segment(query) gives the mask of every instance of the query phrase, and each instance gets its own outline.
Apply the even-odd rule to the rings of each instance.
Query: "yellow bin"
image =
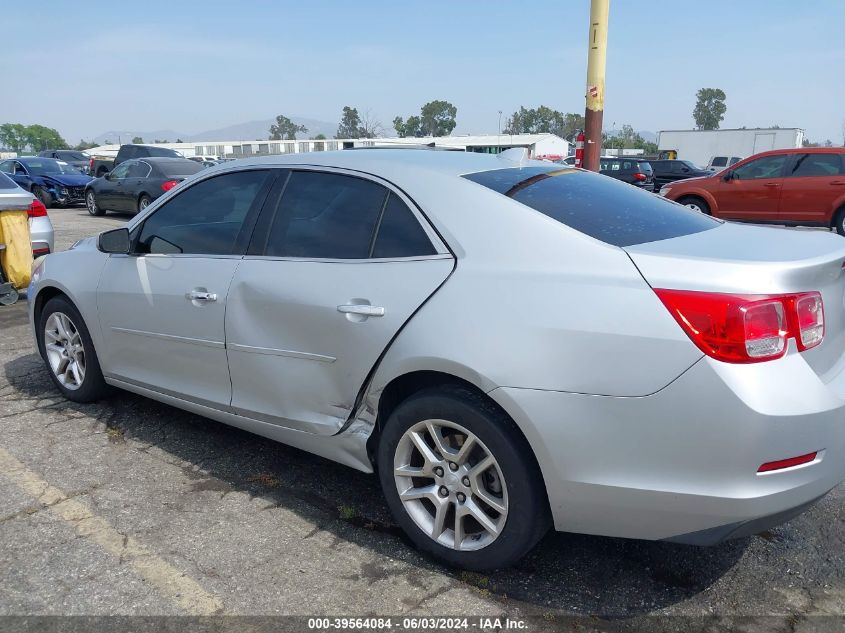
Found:
[[[4,249],[0,251],[0,267],[6,280],[18,289],[26,288],[30,282],[33,260],[28,221],[28,211],[24,209],[13,209],[11,210],[0,210],[0,244],[6,245]]]

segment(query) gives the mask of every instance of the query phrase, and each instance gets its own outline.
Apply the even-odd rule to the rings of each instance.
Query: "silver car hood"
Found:
[[[747,294],[772,294],[811,291],[821,291],[825,309],[825,341],[818,347],[803,353],[817,372],[821,374],[845,363],[845,262],[845,240],[836,233],[755,226],[727,222],[713,229],[676,238],[626,247],[626,251],[645,279],[653,288],[661,288]]]

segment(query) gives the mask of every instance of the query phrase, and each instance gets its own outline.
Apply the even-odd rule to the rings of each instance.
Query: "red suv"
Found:
[[[811,225],[835,227],[839,234],[845,235],[845,148],[803,148],[767,151],[750,157],[712,176],[684,180],[667,184],[659,193],[669,199],[717,217],[726,219],[797,225]]]

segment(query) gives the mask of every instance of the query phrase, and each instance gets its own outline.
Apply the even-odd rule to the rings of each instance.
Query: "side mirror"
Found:
[[[97,244],[98,250],[104,253],[117,254],[128,254],[131,247],[129,232],[127,228],[119,228],[101,233],[98,237]]]
[[[728,182],[734,179],[735,177],[734,173],[728,169],[722,177],[723,182]]]
[[[106,172],[103,176],[104,179],[107,180],[112,180],[112,177],[111,172]]]

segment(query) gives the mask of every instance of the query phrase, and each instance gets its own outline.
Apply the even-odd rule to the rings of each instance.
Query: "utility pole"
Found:
[[[590,23],[588,45],[587,83],[585,121],[584,168],[598,172],[602,137],[602,124],[604,105],[606,56],[609,4],[610,0],[591,0]]]

